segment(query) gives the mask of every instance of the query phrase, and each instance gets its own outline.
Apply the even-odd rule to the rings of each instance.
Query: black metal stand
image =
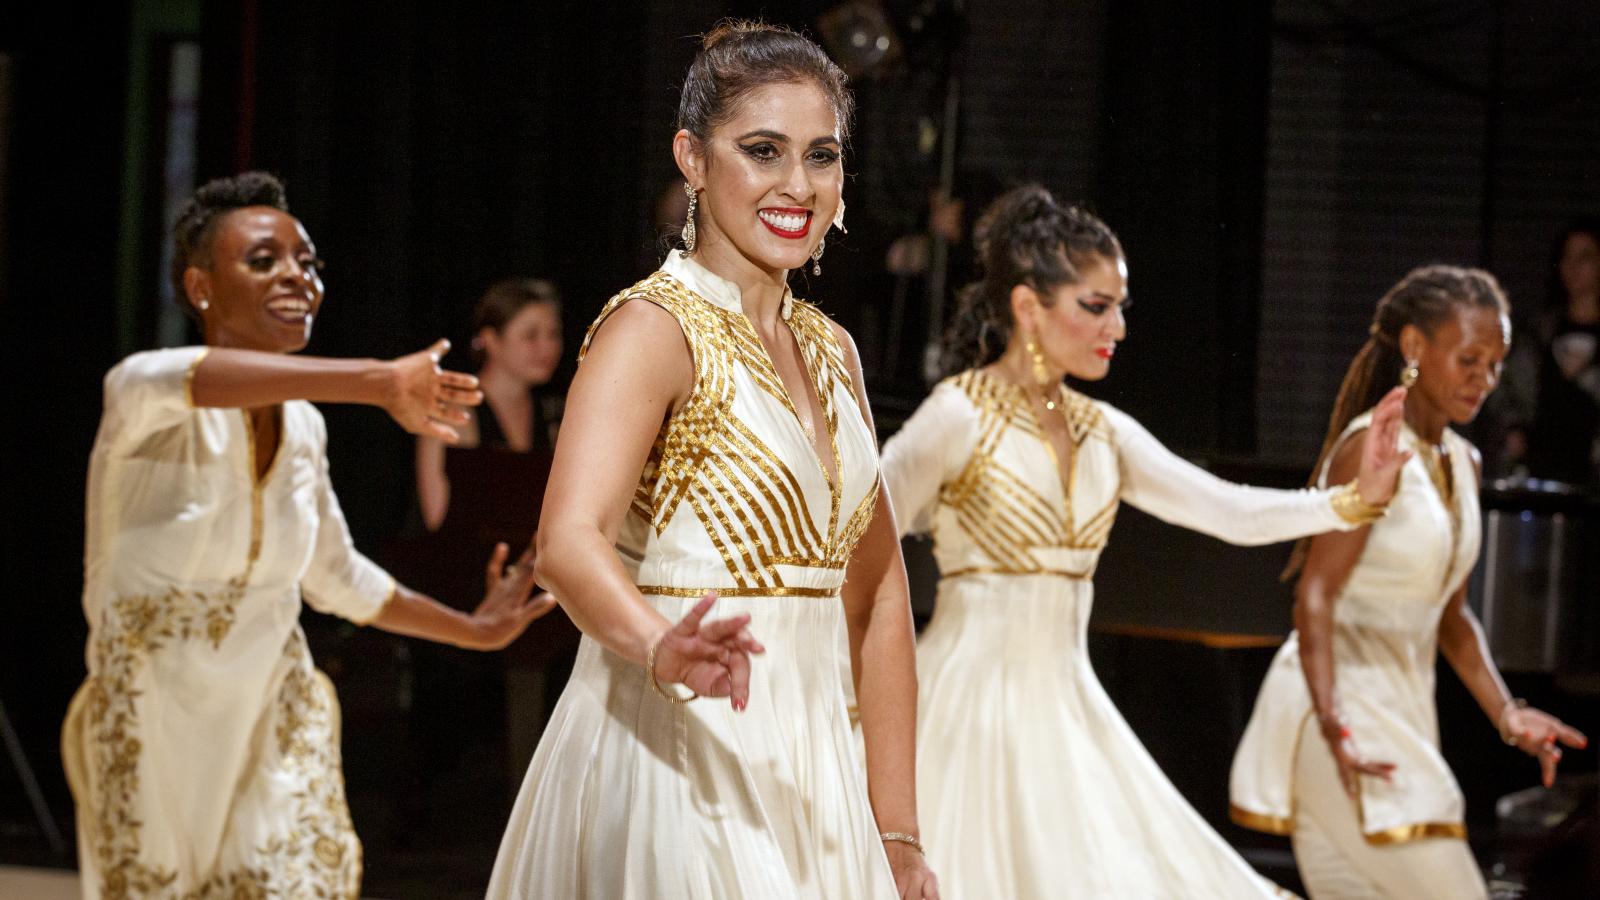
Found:
[[[9,720],[3,700],[0,700],[0,736],[4,741],[11,761],[31,805],[41,831],[52,852],[58,856],[66,854],[66,846],[55,820],[47,805],[42,791],[25,754],[20,741]]]

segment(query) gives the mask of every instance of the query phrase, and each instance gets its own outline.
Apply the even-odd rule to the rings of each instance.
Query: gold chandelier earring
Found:
[[[688,198],[688,203],[686,221],[681,231],[681,235],[684,246],[684,251],[686,255],[694,253],[697,236],[695,222],[695,217],[698,197],[697,192],[687,181],[684,185],[684,190]]]
[[[1409,388],[1415,385],[1420,376],[1420,372],[1418,364],[1415,360],[1407,359],[1406,366],[1400,374],[1399,383],[1402,387]]]
[[[1055,410],[1057,406],[1054,393],[1050,388],[1050,376],[1042,351],[1030,332],[1025,337],[1025,348],[1031,359],[1033,377],[1044,398],[1045,405],[1047,410]]]
[[[813,262],[812,273],[815,276],[820,276],[821,271],[820,266],[820,260],[824,252],[825,246],[825,238],[819,239],[819,243],[812,253],[811,258]]]

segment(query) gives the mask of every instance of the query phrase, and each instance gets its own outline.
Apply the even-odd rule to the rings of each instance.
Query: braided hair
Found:
[[[1307,484],[1316,487],[1322,471],[1351,420],[1375,406],[1398,381],[1402,371],[1408,364],[1400,348],[1400,334],[1407,325],[1415,326],[1431,340],[1442,324],[1463,309],[1491,309],[1504,316],[1510,313],[1505,294],[1495,277],[1483,269],[1437,264],[1412,269],[1378,301],[1368,332],[1369,336],[1349,366],[1336,399],[1325,438]],[[1310,539],[1302,539],[1296,546],[1282,577],[1286,581],[1303,566]]]

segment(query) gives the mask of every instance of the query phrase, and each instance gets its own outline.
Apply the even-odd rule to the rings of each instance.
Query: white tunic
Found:
[[[91,456],[87,491],[84,608],[89,627],[88,678],[74,699],[63,732],[63,749],[78,811],[79,854],[85,897],[357,896],[361,852],[346,809],[340,765],[338,707],[329,682],[313,668],[299,623],[302,594],[315,608],[362,623],[376,614],[393,592],[394,580],[355,550],[328,477],[323,418],[309,402],[284,403],[280,444],[268,474],[256,480],[253,433],[244,410],[192,407],[188,381],[207,348],[191,347],[134,354],[106,375],[102,421]]]
[[[1226,483],[1173,455],[1132,418],[1108,405],[1062,390],[1073,454],[1065,480],[1029,400],[1017,386],[982,371],[969,371],[942,382],[884,449],[883,468],[899,525],[904,531],[931,531],[941,575],[935,612],[919,643],[918,795],[925,846],[946,900],[1006,897],[1246,898],[1275,896],[1277,888],[1257,875],[1192,809],[1159,769],[1109,699],[1092,670],[1085,641],[1094,589],[1090,580],[1122,499],[1167,521],[1237,543],[1260,544],[1347,527],[1332,509],[1328,491],[1271,491]]]
[[[1440,752],[1434,695],[1438,629],[1443,610],[1473,568],[1480,548],[1481,526],[1471,445],[1448,429],[1443,434],[1452,468],[1455,505],[1447,506],[1429,474],[1421,452],[1406,463],[1387,515],[1372,525],[1366,544],[1335,603],[1332,641],[1337,703],[1364,756],[1397,764],[1392,779],[1359,778],[1361,830],[1370,844],[1396,843],[1426,837],[1465,837],[1463,796]],[[1293,832],[1295,743],[1313,711],[1300,660],[1297,633],[1291,633],[1268,672],[1234,762],[1230,785],[1233,818],[1245,826],[1283,835]],[[1370,423],[1370,412],[1350,423],[1341,440]],[[1419,448],[1421,441],[1408,427],[1402,430],[1402,443]]]
[[[855,544],[871,519],[879,484],[874,440],[859,409],[838,341],[820,311],[785,295],[783,318],[795,336],[821,405],[838,477],[830,482],[783,384],[742,308],[738,287],[676,252],[656,274],[612,299],[589,333],[624,302],[651,302],[675,316],[694,359],[694,388],[660,432],[642,475],[618,548],[647,602],[675,622],[709,589],[721,594],[712,616],[751,614],[749,629],[767,649],[751,659],[749,708],[737,714],[724,698],[675,705],[652,693],[645,670],[584,636],[573,673],[536,752],[503,838],[488,895],[493,898],[624,900],[631,898],[810,900],[896,897],[895,887],[853,749],[840,674],[848,671],[840,590]]]

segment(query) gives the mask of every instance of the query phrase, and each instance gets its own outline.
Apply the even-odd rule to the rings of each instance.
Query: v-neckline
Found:
[[[247,471],[253,488],[258,491],[263,489],[274,473],[283,454],[285,420],[282,404],[273,407],[273,416],[276,422],[276,440],[265,470],[261,469],[258,459],[258,440],[250,408],[241,409],[247,441]]]
[[[763,356],[762,361],[770,371],[774,382],[782,393],[781,399],[791,417],[793,424],[827,484],[831,494],[838,495],[842,464],[837,439],[837,415],[830,414],[831,406],[818,379],[819,371],[813,371],[813,357],[788,317],[779,318],[795,343],[806,381],[816,398],[816,407],[822,418],[821,428],[825,429],[834,466],[831,472],[815,440],[807,436],[793,396],[776,365],[771,349],[767,346],[755,324],[748,316],[740,312],[755,338]]]
[[[829,489],[832,509],[830,531],[836,526],[842,495],[843,466],[838,434],[838,413],[821,384],[821,353],[812,354],[791,320],[795,313],[795,298],[785,284],[780,307],[780,316],[799,350],[806,379],[814,392],[828,432],[828,447],[835,465],[831,473],[814,439],[807,437],[787,385],[775,366],[772,354],[744,309],[742,289],[730,280],[718,275],[682,251],[673,251],[660,269],[702,301],[730,316],[736,316],[755,343],[760,356],[749,364],[766,366],[764,376],[770,376],[775,385],[774,395],[789,411],[796,432]]]
[[[1068,415],[1069,394],[1064,384],[1057,384],[1057,396],[1061,405],[1060,410],[1066,431],[1069,457],[1065,465],[1044,424],[1033,405],[1033,399],[1023,387],[995,373],[979,369],[980,374],[1001,384],[1011,392],[1013,404],[1029,417],[1038,433],[1038,441],[1044,446],[1061,489],[1063,510],[1069,523],[1074,519],[1072,507],[1079,453],[1072,436],[1072,424]]]
[[[1454,569],[1457,563],[1464,522],[1461,480],[1456,461],[1459,451],[1455,446],[1446,447],[1447,453],[1440,454],[1442,474],[1451,480],[1449,494],[1445,490],[1445,486],[1436,480],[1426,458],[1429,452],[1426,440],[1407,424],[1402,423],[1404,432],[1412,440],[1414,457],[1424,471],[1424,478],[1445,511],[1448,528],[1449,553],[1444,575],[1448,592],[1453,582]],[[1448,429],[1442,433],[1438,446],[1445,446],[1448,441]]]

